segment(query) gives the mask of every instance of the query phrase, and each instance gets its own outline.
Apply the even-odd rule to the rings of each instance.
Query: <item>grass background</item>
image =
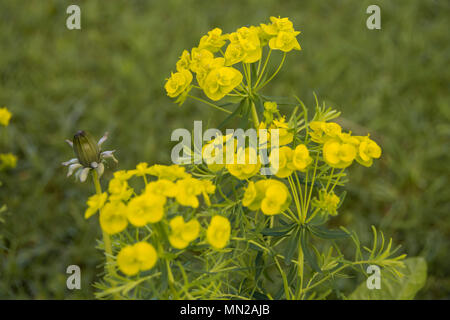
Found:
[[[421,255],[427,259],[429,274],[427,284],[417,299],[450,299],[449,217],[449,90],[449,1],[382,1],[378,0],[302,1],[177,1],[20,1],[6,0],[0,2],[0,106],[6,106],[15,114],[7,133],[9,140],[1,149],[12,150],[19,158],[18,168],[1,175],[0,203],[7,203],[9,210],[0,226],[0,298],[13,299],[72,299],[93,297],[91,284],[100,270],[101,254],[94,246],[100,234],[96,220],[83,220],[84,202],[93,191],[92,184],[81,184],[65,178],[66,170],[59,164],[72,157],[72,152],[63,141],[82,128],[100,137],[105,130],[111,133],[106,149],[117,149],[121,168],[130,168],[141,161],[169,163],[170,157],[170,134],[174,128],[192,128],[194,120],[211,119],[210,126],[217,125],[224,116],[204,105],[189,101],[180,108],[165,95],[163,84],[183,49],[195,46],[201,36],[217,25],[227,33],[243,25],[265,23],[271,15],[288,16],[302,33],[299,38],[303,51],[289,54],[284,70],[264,91],[270,95],[297,95],[309,105],[313,105],[313,91],[329,105],[343,111],[341,124],[360,135],[370,131],[383,148],[382,159],[369,169],[356,166],[351,168],[346,202],[336,222],[358,231],[364,240],[370,240],[370,224],[382,229],[411,256]],[[78,264],[82,271],[82,289],[74,292],[66,289],[66,266]],[[65,26],[67,5],[80,4],[82,29],[70,31]],[[382,30],[368,30],[365,25],[368,16],[365,11],[371,3],[381,6]]]

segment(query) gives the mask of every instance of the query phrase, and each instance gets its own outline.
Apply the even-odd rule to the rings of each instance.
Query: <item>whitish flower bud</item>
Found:
[[[100,150],[97,143],[94,140],[90,134],[84,131],[80,131],[75,134],[73,141],[73,149],[79,161],[84,167],[95,168],[97,167],[101,160],[100,157]]]

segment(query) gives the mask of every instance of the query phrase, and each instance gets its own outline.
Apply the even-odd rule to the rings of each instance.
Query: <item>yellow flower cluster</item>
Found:
[[[261,209],[262,212],[267,215],[276,215],[287,209],[291,201],[291,197],[288,189],[285,184],[277,180],[271,179],[260,180],[255,183],[251,181],[245,190],[244,197],[242,201],[243,206],[248,207],[250,210],[255,211]]]
[[[248,147],[244,149],[242,148],[238,149],[234,156],[234,160],[232,164],[227,164],[226,167],[230,174],[241,180],[245,180],[257,174],[261,167],[261,163],[256,148]]]
[[[124,231],[130,224],[135,227],[139,227],[163,221],[162,228],[169,228],[168,240],[171,246],[176,249],[183,249],[200,236],[201,224],[194,218],[186,222],[181,215],[175,216],[169,221],[163,220],[169,203],[172,208],[174,204],[196,208],[200,205],[198,196],[202,195],[207,205],[211,205],[209,195],[215,193],[215,185],[209,180],[194,179],[183,167],[176,165],[167,166],[161,165],[156,165],[149,167],[147,163],[139,163],[134,170],[123,170],[115,172],[106,192],[91,196],[87,202],[88,207],[85,213],[86,219],[92,216],[98,211],[100,212],[99,219],[101,228],[106,234],[113,235]],[[117,256],[117,264],[120,271],[129,276],[135,275],[141,271],[150,270],[155,264],[158,256],[154,247],[146,242],[139,242],[133,245],[129,245],[121,249]],[[225,247],[229,240],[231,232],[230,224],[227,218],[220,216],[213,216],[206,232],[206,239],[213,248],[218,249]],[[141,193],[137,193],[127,182],[133,177],[143,177],[145,184],[145,188]],[[155,176],[158,180],[152,181],[147,181],[147,175]]]
[[[202,149],[202,157],[208,167],[210,171],[217,172],[225,167],[227,152],[227,143],[232,142],[234,147],[233,154],[234,154],[237,148],[237,140],[235,139],[231,140],[234,134],[228,134],[230,135],[223,136],[221,141],[217,138],[210,141],[205,144]],[[219,153],[222,152],[222,154]]]
[[[184,50],[176,65],[177,72],[171,74],[170,78],[166,80],[165,88],[168,96],[174,98],[179,96],[176,102],[182,104],[192,87],[193,73],[195,74],[198,85],[209,99],[216,101],[221,99],[242,83],[243,74],[232,66],[240,62],[248,64],[261,60],[263,47],[267,45],[273,50],[279,50],[283,52],[301,49],[296,37],[300,32],[294,30],[292,22],[287,18],[270,17],[271,23],[258,26],[241,27],[234,32],[225,35],[219,27],[210,31],[200,39],[198,46],[191,49],[192,51]],[[229,42],[225,50],[221,49]]]
[[[352,136],[351,133],[344,133],[341,128],[337,123],[318,121],[314,121],[309,124],[312,131],[310,131],[311,140],[320,144],[323,144],[323,157],[325,162],[332,167],[337,168],[345,168],[351,165],[354,160],[363,165],[369,167],[373,164],[373,160],[381,157],[381,149],[378,144],[369,138],[369,136]]]
[[[329,192],[325,192],[327,191],[323,189],[319,191],[319,199],[315,198],[313,199],[312,204],[314,207],[322,209],[334,216],[338,215],[337,214],[337,209],[339,205],[340,201],[340,199],[333,191]]]
[[[156,251],[154,247],[150,244],[146,242],[139,242],[133,245],[129,245],[121,249],[117,256],[117,264],[120,270],[125,274],[129,276],[135,275],[141,271],[145,271],[153,268],[157,261],[158,256]]]
[[[1,108],[0,109],[0,125],[7,126],[9,125],[10,120],[12,116],[11,112],[5,107]]]
[[[312,161],[312,159],[307,148],[304,144],[299,144],[293,151],[290,147],[286,146],[281,147],[277,152],[272,151],[269,157],[270,163],[275,163],[277,162],[275,158],[278,152],[278,167],[272,169],[275,175],[280,178],[284,178],[289,176],[296,170],[301,171],[305,171],[306,169]]]
[[[281,117],[281,118],[273,120],[269,125],[265,122],[261,122],[259,128],[260,129],[268,129],[267,134],[267,141],[268,143],[271,139],[270,130],[273,129],[278,129],[279,143],[280,146],[286,145],[292,142],[294,137],[294,128],[291,128],[289,123],[286,122],[285,117]],[[274,107],[269,105],[268,107],[270,108]],[[268,110],[266,106],[265,110]],[[263,143],[265,142],[260,142]]]
[[[287,18],[282,18],[270,17],[271,23],[266,25],[267,24],[261,24],[261,29],[262,37],[268,41],[269,47],[273,50],[280,50],[284,52],[288,52],[294,49],[297,50],[301,50],[301,48],[296,38],[296,37],[300,32],[294,30],[292,22]]]
[[[150,223],[155,223],[161,221],[164,216],[166,203],[168,198],[173,198],[181,205],[196,208],[199,206],[198,196],[203,194],[206,204],[210,205],[209,194],[215,193],[215,187],[211,181],[192,178],[190,174],[186,173],[184,168],[176,165],[169,166],[157,165],[150,167],[145,163],[141,163],[133,170],[115,172],[114,177],[109,183],[108,192],[92,196],[87,202],[88,207],[85,213],[85,218],[89,218],[98,211],[100,211],[100,224],[103,230],[109,234],[115,234],[121,232],[127,227],[129,222],[136,227],[142,227]],[[135,190],[129,186],[128,180],[134,176],[145,176],[146,174],[157,176],[158,180],[147,183],[144,191],[140,194],[135,194]]]

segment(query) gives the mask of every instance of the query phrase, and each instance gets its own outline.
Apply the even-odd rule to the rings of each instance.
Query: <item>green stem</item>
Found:
[[[109,235],[104,231],[102,230],[103,239],[106,256],[107,264],[107,270],[111,275],[115,275],[116,273],[114,269],[112,255],[113,257],[111,239]],[[101,186],[100,184],[98,175],[96,170],[91,170],[94,184],[96,191],[98,195],[102,193]]]
[[[313,187],[315,182],[317,166],[318,162],[319,153],[317,153],[314,170],[313,172],[313,176],[312,180],[309,194],[308,199],[306,205],[306,211],[308,211],[311,198],[313,191]],[[306,217],[306,212],[305,214],[305,219]]]
[[[261,85],[258,88],[257,86],[257,90],[261,89],[266,85],[277,75],[284,63],[286,57],[286,53],[284,53],[282,60],[279,66],[272,76]]]
[[[190,95],[187,96],[189,97],[204,103],[210,106],[219,110],[227,113],[229,114],[233,113],[230,111],[225,109],[218,106],[203,99]]]
[[[263,64],[263,68],[255,84],[254,88],[257,88],[258,85],[261,80],[267,66],[272,50],[273,49],[270,49],[265,61],[264,66]]]
[[[333,191],[340,179],[345,169],[344,167],[340,172],[337,179],[336,179],[334,184],[331,189],[330,192],[334,192]]]

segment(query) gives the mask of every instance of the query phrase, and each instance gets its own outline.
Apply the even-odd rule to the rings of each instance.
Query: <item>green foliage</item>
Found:
[[[404,260],[406,266],[405,275],[401,278],[395,280],[388,276],[385,272],[381,272],[381,289],[368,289],[365,281],[359,285],[359,286],[348,298],[352,300],[410,300],[414,298],[419,290],[425,285],[427,276],[427,265],[425,260],[421,257],[417,257],[413,258],[409,258]]]
[[[422,255],[427,259],[429,274],[425,288],[419,292],[418,299],[448,298],[450,261],[448,254],[450,224],[448,217],[450,206],[447,190],[449,173],[448,141],[450,134],[447,82],[449,78],[448,59],[449,43],[447,39],[449,3],[445,1],[396,1],[380,0],[382,27],[380,31],[367,31],[365,10],[372,1],[285,1],[263,0],[242,2],[186,1],[117,1],[105,3],[99,0],[82,2],[82,31],[68,31],[65,27],[66,9],[73,1],[0,1],[0,106],[6,105],[15,115],[10,126],[11,150],[19,156],[18,168],[11,174],[1,176],[0,203],[8,204],[8,211],[3,213],[0,228],[0,298],[94,298],[92,285],[98,278],[101,253],[92,246],[100,235],[96,221],[86,223],[80,205],[93,190],[88,184],[73,187],[73,182],[64,178],[65,170],[59,164],[73,154],[61,141],[80,129],[87,129],[97,136],[109,131],[120,161],[120,168],[130,168],[139,161],[169,162],[170,132],[175,128],[191,127],[194,119],[215,117],[210,126],[217,126],[224,120],[222,115],[189,100],[181,107],[174,105],[164,94],[162,86],[181,50],[193,45],[199,35],[218,25],[228,32],[244,21],[256,24],[271,15],[290,16],[302,32],[298,39],[305,50],[286,61],[292,65],[267,89],[274,96],[297,94],[309,105],[313,105],[313,91],[343,112],[340,125],[359,134],[370,132],[382,142],[384,156],[371,169],[357,168],[351,170],[352,185],[346,194],[352,201],[346,201],[330,227],[344,225],[360,234],[362,243],[370,242],[371,234],[367,226],[373,224],[393,236],[410,256]],[[82,272],[82,290],[67,291],[65,268],[71,264],[80,265]],[[333,297],[338,291],[356,287],[361,278],[341,279],[329,296]]]

